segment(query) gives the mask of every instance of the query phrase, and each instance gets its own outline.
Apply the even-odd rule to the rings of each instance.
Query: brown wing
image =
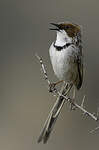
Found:
[[[75,83],[75,85],[79,91],[80,87],[81,88],[83,80],[83,62],[82,58],[83,60],[82,51],[82,47],[80,47],[80,49],[78,50],[80,50],[76,59],[77,66],[78,74],[77,79]]]

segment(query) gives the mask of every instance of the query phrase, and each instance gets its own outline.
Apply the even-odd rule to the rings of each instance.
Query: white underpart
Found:
[[[55,74],[60,80],[65,80],[67,82],[72,82],[76,79],[77,73],[77,67],[75,63],[74,62],[74,58],[77,52],[77,51],[76,47],[73,47],[72,45],[66,48],[61,50],[62,51],[57,51],[55,47],[53,46],[53,42],[49,50],[52,66]],[[71,43],[71,38],[68,37],[66,33],[63,33],[63,34],[59,32],[58,31],[56,40],[55,45],[59,46],[63,46],[64,45],[67,43]]]

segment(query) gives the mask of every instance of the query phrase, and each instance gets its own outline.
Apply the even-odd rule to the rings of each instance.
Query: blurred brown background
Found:
[[[54,76],[51,66],[49,58],[48,50],[51,43],[55,38],[55,33],[48,30],[50,22],[70,21],[77,23],[83,26],[83,42],[85,61],[85,72],[84,83],[82,88],[78,94],[77,100],[80,104],[82,98],[84,94],[87,95],[85,103],[87,109],[91,112],[95,112],[97,107],[99,106],[99,90],[98,86],[99,82],[99,15],[99,1],[97,0],[92,1],[88,0],[40,0],[0,0],[0,150],[52,150],[50,149],[58,150],[62,149],[63,150],[99,150],[99,130],[90,136],[89,131],[90,130],[97,126],[99,123],[94,122],[91,118],[83,117],[80,111],[70,112],[68,108],[65,105],[57,122],[53,132],[47,144],[48,145],[37,144],[37,139],[44,122],[55,100],[55,98],[48,93],[45,82],[42,78],[40,70],[40,66],[34,55],[36,51],[40,55],[42,55],[47,65],[50,78],[55,81],[56,79]]]

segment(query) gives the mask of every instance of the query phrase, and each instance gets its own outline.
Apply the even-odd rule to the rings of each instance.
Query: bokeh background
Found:
[[[99,150],[99,130],[93,134],[89,134],[89,131],[99,125],[99,123],[94,121],[90,118],[83,116],[80,111],[70,112],[68,107],[65,105],[59,118],[56,124],[53,132],[47,144],[45,145],[37,143],[37,139],[39,135],[40,131],[49,112],[52,107],[53,103],[55,102],[55,98],[48,93],[45,82],[42,77],[40,70],[40,66],[38,62],[35,57],[35,52],[42,56],[47,66],[49,76],[53,81],[57,80],[54,76],[51,66],[49,58],[48,50],[51,43],[55,38],[55,32],[49,31],[49,22],[71,21],[82,25],[83,29],[83,37],[84,61],[85,71],[83,87],[82,88],[77,95],[77,100],[79,104],[84,94],[86,97],[85,105],[90,112],[96,112],[97,107],[99,107],[99,38],[99,1],[97,0],[92,1],[88,0],[40,0],[0,0],[0,150],[48,150],[52,149],[57,150],[85,150]]]

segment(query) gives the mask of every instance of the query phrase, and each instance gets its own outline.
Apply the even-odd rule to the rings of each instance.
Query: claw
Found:
[[[63,82],[63,80],[61,80],[59,81],[54,83],[50,83],[49,88],[49,92],[52,92],[56,90],[55,87],[57,85]]]
[[[49,88],[49,92],[51,92],[55,91],[55,89],[56,83],[50,83]]]

